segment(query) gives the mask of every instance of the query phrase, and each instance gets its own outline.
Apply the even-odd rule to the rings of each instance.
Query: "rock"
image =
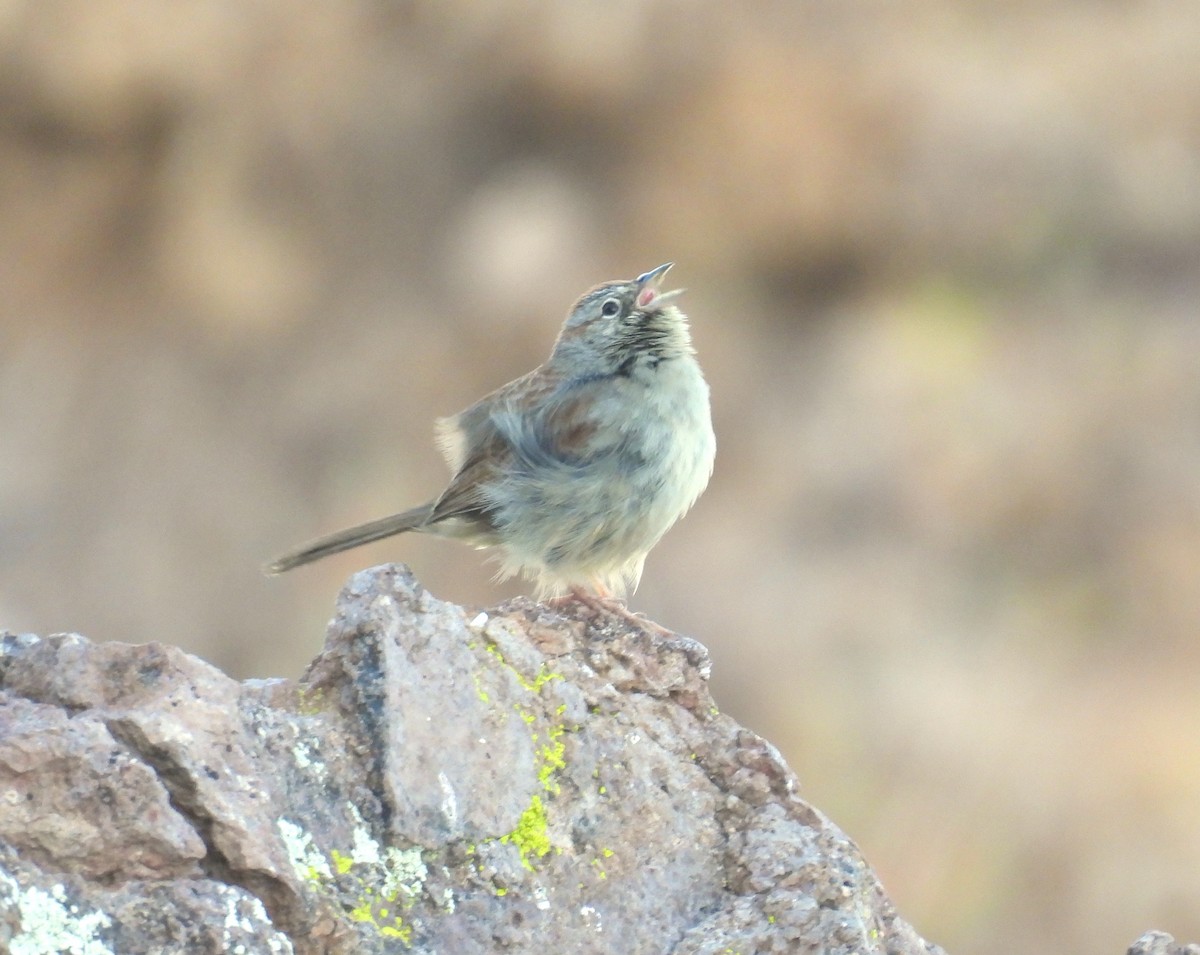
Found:
[[[431,597],[404,567],[386,566],[356,574],[342,594],[323,650],[300,681],[235,681],[178,648],[91,643],[78,636],[5,636],[0,651],[0,948],[17,953],[452,953],[867,953],[939,953],[900,919],[851,840],[798,796],[796,780],[771,745],[720,714],[708,693],[708,651],[690,638],[658,636],[616,616],[576,619],[523,599],[477,615]],[[1150,943],[1138,953],[1184,952]]]
[[[1151,931],[1141,936],[1128,951],[1128,955],[1200,955],[1200,945],[1193,944],[1185,945],[1176,944],[1172,936],[1166,933]]]

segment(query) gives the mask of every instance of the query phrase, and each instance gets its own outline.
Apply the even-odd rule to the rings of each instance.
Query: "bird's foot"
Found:
[[[628,609],[624,600],[607,593],[591,593],[581,588],[572,588],[569,594],[551,599],[548,603],[555,608],[564,609],[572,604],[585,606],[595,614],[613,616],[633,624],[642,629],[661,635],[673,635],[673,632]]]

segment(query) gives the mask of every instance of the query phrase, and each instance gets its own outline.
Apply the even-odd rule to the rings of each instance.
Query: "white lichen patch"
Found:
[[[300,740],[293,746],[292,751],[293,758],[297,766],[302,770],[310,772],[319,780],[323,780],[327,777],[328,769],[324,761],[319,757],[315,742],[308,740]]]
[[[373,839],[367,829],[361,825],[355,827],[352,834],[353,844],[350,855],[351,859],[355,864],[376,865],[381,862],[380,847],[378,842]]]
[[[115,955],[99,935],[100,931],[112,925],[108,915],[100,911],[83,911],[80,906],[70,902],[62,884],[55,884],[48,890],[36,886],[25,888],[5,872],[0,871],[0,899],[10,904],[19,916],[20,928],[11,938],[7,951],[12,955],[47,955],[51,953],[70,953],[74,955]]]
[[[341,857],[352,865],[343,867],[342,862],[338,862],[339,872],[347,872],[351,866],[370,866],[374,876],[355,869],[356,877],[367,883],[375,883],[382,897],[410,901],[420,895],[428,874],[419,846],[403,850],[393,847],[384,847],[372,837],[357,807],[350,805],[350,813],[356,824],[352,833],[353,843],[348,857]],[[339,858],[335,852],[335,862]]]
[[[594,907],[589,905],[581,906],[580,915],[586,926],[598,933],[602,932],[602,920],[599,911]]]
[[[314,843],[312,837],[300,826],[282,817],[277,823],[277,827],[283,840],[285,848],[296,873],[302,878],[313,881],[323,878],[328,879],[332,877],[332,873],[325,857]]]
[[[364,865],[380,865],[382,858],[380,845],[373,837],[356,805],[348,804],[349,813],[355,824],[352,834],[353,843],[348,857],[351,864]]]
[[[226,909],[225,913],[224,926],[227,934],[225,938],[228,942],[228,933],[238,930],[249,932],[253,927],[249,920],[238,911],[239,894],[228,887],[222,887]]]
[[[542,911],[547,911],[550,907],[550,902],[547,896],[547,890],[544,885],[539,884],[535,886],[533,894],[536,902],[536,907]]]
[[[385,853],[383,868],[383,881],[381,890],[384,897],[395,898],[399,892],[409,900],[416,898],[422,891],[428,873],[419,846],[404,850],[389,846]]]
[[[458,813],[456,794],[451,782],[444,772],[439,771],[438,779],[443,795],[441,810],[448,824],[453,827],[457,823]]]
[[[225,904],[223,950],[234,955],[255,955],[259,952],[265,951],[279,955],[293,955],[294,950],[288,938],[275,929],[260,900],[237,889],[227,886],[222,888]],[[249,947],[239,938],[254,939],[254,948]],[[260,944],[265,941],[265,950]]]

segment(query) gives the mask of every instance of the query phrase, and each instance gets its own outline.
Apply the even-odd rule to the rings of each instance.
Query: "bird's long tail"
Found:
[[[342,530],[310,542],[274,560],[263,568],[266,574],[275,575],[331,555],[391,536],[419,528],[428,520],[432,510],[432,504],[424,504],[404,512]]]

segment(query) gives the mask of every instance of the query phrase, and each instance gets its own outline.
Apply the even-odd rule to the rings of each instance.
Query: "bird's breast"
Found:
[[[577,391],[572,397],[571,428],[582,418],[587,437],[569,448],[549,446],[547,429],[518,427],[517,417],[501,422],[517,458],[507,477],[489,488],[490,503],[497,515],[497,533],[506,551],[505,568],[533,568],[547,580],[577,582],[598,579],[612,586],[635,586],[645,555],[703,492],[712,470],[715,447],[710,415],[708,388],[695,361],[690,356],[661,362],[656,370],[640,369],[634,375],[587,382],[586,398]]]
[[[594,458],[610,457],[614,465],[622,472],[617,483],[626,485],[629,493],[644,496],[649,506],[658,497],[672,514],[671,521],[691,505],[707,484],[715,455],[708,387],[695,360],[689,357],[660,362],[656,368],[643,368],[627,378],[613,379],[611,394],[597,403],[594,412],[598,426],[594,434]]]

